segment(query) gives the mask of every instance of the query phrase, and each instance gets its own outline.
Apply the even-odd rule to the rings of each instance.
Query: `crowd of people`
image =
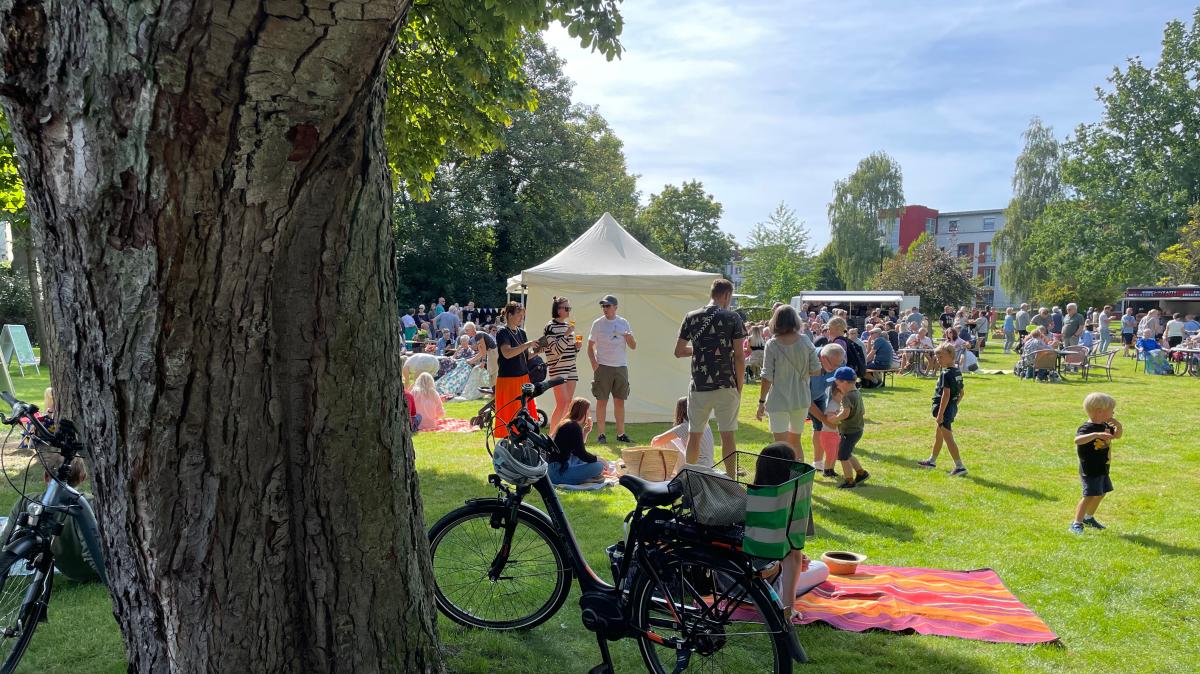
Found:
[[[866,403],[861,390],[883,385],[883,372],[905,368],[916,358],[926,359],[938,376],[929,412],[935,424],[929,457],[914,462],[917,468],[934,469],[944,447],[954,464],[946,473],[954,477],[968,474],[953,429],[965,391],[963,373],[978,369],[978,355],[993,334],[1003,337],[1003,352],[1031,362],[1039,350],[1075,348],[1106,354],[1119,336],[1125,355],[1153,360],[1156,352],[1182,347],[1200,347],[1200,325],[1193,314],[1117,312],[1110,306],[1080,311],[1076,304],[1032,309],[1028,303],[1002,310],[945,306],[940,316],[926,317],[917,307],[877,309],[853,318],[838,307],[776,304],[769,320],[748,323],[732,306],[733,284],[721,278],[712,284],[709,303],[683,316],[672,354],[690,361],[690,385],[675,407],[674,426],[651,440],[652,446],[679,450],[682,463],[745,477],[748,471],[736,465],[738,414],[747,379],[761,381],[755,417],[766,421],[773,440],[770,457],[805,461],[804,422],[811,423],[812,464],[841,489],[854,489],[872,476],[854,453],[865,432]],[[507,434],[506,423],[518,412],[512,404],[535,367],[544,367],[548,376],[565,378],[567,383],[555,389],[555,410],[549,424],[558,454],[548,458],[550,479],[557,484],[581,484],[613,477],[619,467],[588,450],[589,437],[608,445],[607,408],[612,404],[616,443],[633,444],[625,429],[625,404],[630,395],[628,352],[639,348],[632,324],[619,314],[618,298],[609,294],[599,301],[602,313],[585,332],[577,329],[568,297],[554,297],[542,334],[532,339],[526,332],[526,307],[514,301],[495,311],[437,303],[428,315],[421,306],[405,316],[404,328],[429,326],[441,332],[438,341],[419,350],[452,362],[436,383],[427,372],[418,376],[409,403],[419,428],[429,428],[442,414],[442,398],[469,396],[480,386],[494,385],[496,402],[494,433],[499,439]],[[1121,425],[1112,417],[1116,401],[1103,394],[1092,394],[1084,404],[1089,418],[1076,435],[1084,492],[1069,530],[1078,534],[1085,527],[1104,528],[1093,516],[1102,497],[1112,489],[1107,470],[1108,443],[1121,436]],[[592,370],[591,399],[575,396],[582,353]],[[805,577],[814,567],[806,558],[791,560],[792,572]],[[758,466],[753,481],[770,480],[770,471]],[[718,436],[722,450],[719,459],[714,450]],[[530,413],[537,414],[535,401],[528,402]]]

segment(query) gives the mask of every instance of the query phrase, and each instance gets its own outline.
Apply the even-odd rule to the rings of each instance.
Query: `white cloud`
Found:
[[[846,176],[864,155],[882,148],[897,158],[905,170],[907,200],[946,210],[1003,206],[1007,202],[1013,160],[1020,146],[1020,134],[1031,116],[1040,115],[1062,135],[1099,114],[1093,91],[1112,68],[1134,54],[1153,61],[1166,20],[1189,17],[1191,9],[1152,0],[1135,5],[1108,0],[1084,4],[1062,0],[1027,0],[1007,3],[942,0],[918,3],[880,3],[873,0],[717,3],[682,0],[675,2],[629,0],[623,4],[625,55],[613,63],[581,49],[560,27],[548,30],[547,39],[567,61],[566,72],[576,82],[575,99],[598,107],[624,141],[631,171],[641,174],[640,188],[648,194],[668,184],[699,178],[725,207],[724,228],[741,238],[782,199],[798,211],[821,244],[828,238],[825,210],[834,180]]]

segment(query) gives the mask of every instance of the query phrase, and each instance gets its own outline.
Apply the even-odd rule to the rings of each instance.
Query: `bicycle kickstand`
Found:
[[[587,674],[614,674],[614,670],[608,645],[606,638],[602,634],[597,633],[597,641],[603,658],[603,662],[589,670]]]

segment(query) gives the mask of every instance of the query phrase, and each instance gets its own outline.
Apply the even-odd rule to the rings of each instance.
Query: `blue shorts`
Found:
[[[814,431],[819,431],[823,430],[823,423],[810,413],[807,418],[812,422]],[[824,409],[827,402],[825,396],[811,401],[820,409]]]
[[[1081,475],[1081,479],[1083,490],[1083,496],[1103,496],[1114,489],[1109,475],[1105,475],[1091,476]]]
[[[862,431],[854,433],[839,435],[838,458],[839,461],[847,461],[851,459],[854,450],[863,435]]]
[[[956,404],[950,404],[947,407],[943,415],[942,423],[938,425],[948,430],[952,431],[952,426],[957,414],[957,408]],[[931,415],[936,419],[940,404],[935,404],[931,411]]]

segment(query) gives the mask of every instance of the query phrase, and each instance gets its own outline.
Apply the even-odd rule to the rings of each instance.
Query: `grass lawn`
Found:
[[[955,431],[971,474],[964,479],[948,478],[949,457],[944,453],[938,471],[920,471],[913,463],[927,455],[934,427],[928,411],[934,381],[900,377],[893,388],[865,393],[868,425],[859,453],[873,480],[856,490],[834,490],[830,481],[820,479],[814,500],[819,535],[809,543],[810,557],[833,548],[860,550],[878,564],[956,569],[995,568],[1009,588],[1060,634],[1066,648],[1000,645],[949,638],[846,633],[815,625],[798,629],[813,662],[804,672],[1193,672],[1200,647],[1200,529],[1195,520],[1200,488],[1200,443],[1196,443],[1200,378],[1153,377],[1134,373],[1125,359],[1114,382],[1043,384],[1017,380],[1010,375],[969,375]],[[561,612],[545,624],[526,633],[498,634],[468,630],[439,619],[449,665],[456,672],[582,672],[599,661],[594,638],[582,628],[574,590]],[[50,624],[38,632],[28,654],[26,671],[123,672],[122,648],[106,595],[99,588],[57,584]],[[1096,514],[1110,529],[1075,537],[1066,532],[1080,490],[1072,437],[1083,418],[1081,399],[1092,390],[1108,391],[1118,399],[1117,417],[1125,424],[1125,438],[1114,445],[1113,477],[1116,488]],[[491,495],[485,478],[491,468],[479,434],[420,434],[415,441],[427,526],[469,497]],[[618,488],[606,492],[563,495],[562,499],[590,562],[604,578],[608,575],[604,547],[621,537],[621,519],[634,503],[627,493]],[[739,439],[744,449],[757,450],[769,440],[764,424],[752,419],[757,386],[744,395]],[[619,672],[645,671],[633,641],[612,644]],[[21,394],[38,400],[45,380],[15,376]],[[666,428],[665,424],[630,425],[629,432],[640,443]],[[982,361],[985,369],[1012,367],[994,344]],[[470,417],[478,404],[449,405],[450,416]],[[0,505],[9,508],[16,496],[5,483]],[[612,448],[594,447],[601,455],[616,456]]]

